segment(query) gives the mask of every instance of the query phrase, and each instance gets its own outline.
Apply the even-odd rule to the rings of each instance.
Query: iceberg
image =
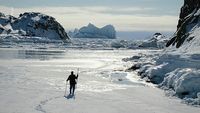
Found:
[[[88,26],[85,26],[79,29],[80,30],[76,29],[75,28],[74,32],[70,32],[71,36],[71,37],[76,38],[93,38],[108,39],[115,39],[116,37],[116,33],[115,29],[113,25],[107,25],[101,28],[99,28],[94,25],[90,23],[89,22]]]

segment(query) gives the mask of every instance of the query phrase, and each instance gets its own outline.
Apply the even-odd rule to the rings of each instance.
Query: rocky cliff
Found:
[[[172,39],[168,42],[166,46],[171,46],[169,45],[176,46],[178,49],[184,42],[188,42],[190,41],[195,37],[191,36],[190,36],[198,27],[199,29],[200,19],[200,0],[184,0],[184,4],[181,9],[181,10],[177,27],[177,30],[174,35]]]

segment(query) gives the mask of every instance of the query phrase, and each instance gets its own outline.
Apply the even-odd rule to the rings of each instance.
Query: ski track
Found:
[[[40,102],[35,108],[35,110],[39,111],[43,113],[49,113],[42,107],[44,106],[49,102],[59,98],[63,98],[61,96],[57,96],[55,97],[51,97],[51,98],[40,101]]]
[[[40,102],[35,108],[35,110],[39,111],[43,113],[48,113],[44,108],[44,106],[48,104],[48,102],[52,101],[59,98],[63,98],[64,97],[59,96],[55,96],[57,97],[51,97],[51,98],[40,101]],[[101,70],[101,69],[106,67],[107,66],[111,65],[112,64],[105,63],[105,64],[101,66],[94,69],[90,69],[81,71],[79,73],[85,74],[93,72],[94,73],[95,73],[94,70],[99,70],[97,71]],[[111,101],[116,101],[118,100],[109,99],[105,99],[99,98],[100,100]],[[75,99],[75,97],[76,93],[73,97],[74,101]],[[64,98],[65,98],[67,97],[65,93]],[[67,98],[68,99],[73,99],[71,98]],[[61,88],[59,87],[58,87],[59,89]]]

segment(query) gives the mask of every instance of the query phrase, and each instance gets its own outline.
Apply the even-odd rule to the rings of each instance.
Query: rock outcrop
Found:
[[[185,41],[189,41],[193,38],[189,36],[191,33],[192,32],[197,28],[199,28],[200,18],[200,0],[184,0],[184,5],[182,6],[177,27],[177,30],[174,35],[172,39],[168,42],[166,46],[169,47],[167,46],[173,45],[171,46],[176,46],[178,49]]]
[[[6,15],[0,12],[0,25],[4,26],[12,22],[18,18],[15,17],[10,15]]]

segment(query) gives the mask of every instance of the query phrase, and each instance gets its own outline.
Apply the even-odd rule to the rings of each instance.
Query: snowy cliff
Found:
[[[22,39],[31,39],[36,37],[40,37],[40,39],[49,40],[62,40],[65,42],[66,42],[70,39],[69,38],[63,27],[52,17],[44,14],[32,12],[30,12],[28,13],[20,14],[18,18],[11,16],[10,15],[6,16],[2,13],[0,13],[0,29],[1,39],[7,38],[7,36],[19,39],[19,40]]]
[[[111,25],[107,25],[101,28],[99,28],[90,23],[89,22],[88,26],[85,26],[79,29],[80,30],[75,29],[73,33],[71,31],[70,35],[71,33],[71,37],[76,38],[95,38],[110,39],[115,39],[116,37],[116,33],[115,28]]]

